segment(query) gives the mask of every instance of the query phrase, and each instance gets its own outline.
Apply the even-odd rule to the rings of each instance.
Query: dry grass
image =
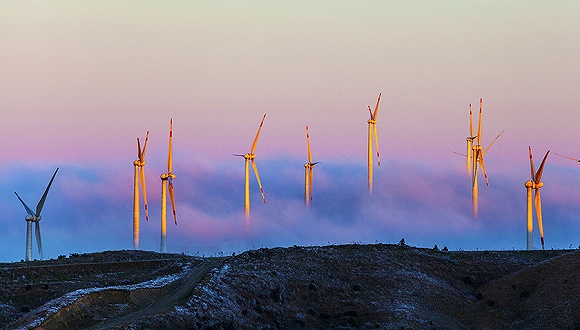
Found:
[[[396,329],[547,328],[578,329],[580,325],[580,300],[578,287],[579,251],[515,251],[447,252],[385,244],[278,248],[250,251],[227,259],[222,267],[209,273],[197,288],[185,306],[177,306],[163,313],[149,316],[119,328],[144,329],[148,328],[169,329],[191,328],[202,329],[369,329],[373,328]],[[36,270],[28,266],[27,279],[19,279],[24,270],[12,264],[1,265],[3,288],[16,299],[24,298],[27,284],[39,292],[69,282],[72,288],[138,282],[181,270],[184,263],[195,262],[194,258],[175,255],[173,260],[163,259],[157,254],[128,251],[102,256],[101,262],[81,262],[82,267],[70,257],[66,266],[44,265]],[[19,309],[19,304],[5,298],[2,302],[9,309]],[[52,293],[56,296],[64,294],[65,289]],[[12,319],[4,318],[4,324]],[[13,319],[16,315],[7,313]]]

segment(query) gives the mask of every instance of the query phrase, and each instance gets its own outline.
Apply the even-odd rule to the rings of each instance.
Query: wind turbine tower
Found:
[[[544,166],[550,150],[547,151],[537,171],[536,171],[533,160],[531,147],[529,147],[529,154],[531,173],[531,177],[525,184],[527,192],[527,250],[533,250],[533,226],[532,203],[532,190],[535,191],[534,201],[538,223],[542,248],[544,251],[544,238],[542,212],[541,205],[540,188],[544,185],[541,181],[542,173],[543,175]]]
[[[25,260],[28,261],[32,259],[32,223],[35,222],[35,233],[40,259],[43,259],[43,254],[41,236],[39,222],[42,218],[41,213],[43,207],[49,190],[54,179],[59,169],[58,167],[54,173],[45,191],[37,205],[36,212],[33,212],[31,208],[27,206],[27,205],[15,191],[17,197],[22,204],[25,208],[28,214],[25,218],[27,223],[26,240],[26,255]]]
[[[138,251],[139,245],[140,223],[139,187],[139,179],[141,182],[143,194],[144,208],[146,216],[146,221],[148,221],[148,206],[146,194],[146,187],[144,166],[146,165],[145,158],[146,150],[148,139],[149,131],[147,131],[143,148],[141,148],[140,139],[137,137],[138,154],[138,158],[133,164],[135,168],[134,173],[134,192],[133,215],[133,249]]]
[[[368,105],[368,109],[370,114],[370,119],[367,121],[368,125],[368,188],[370,194],[373,190],[373,136],[375,144],[377,156],[378,166],[380,166],[380,158],[378,138],[377,127],[376,129],[378,110],[381,96],[380,92],[378,98],[375,108],[374,113]]]
[[[250,160],[258,183],[263,201],[266,203],[266,201],[261,181],[259,176],[257,167],[255,161],[256,155],[254,154],[257,144],[258,140],[266,115],[264,114],[258,129],[254,140],[249,153],[243,154],[235,154],[235,156],[243,157],[245,162],[245,191],[244,208],[244,212],[246,219],[249,219],[250,213],[250,175],[249,166]]]
[[[171,200],[174,222],[177,226],[176,211],[174,193],[173,180],[176,176],[172,171],[172,118],[170,122],[169,140],[168,155],[168,161],[167,165],[168,169],[167,173],[163,173],[160,177],[162,182],[161,209],[161,243],[160,252],[163,253],[167,252],[166,241],[166,233],[167,211],[167,190]]]

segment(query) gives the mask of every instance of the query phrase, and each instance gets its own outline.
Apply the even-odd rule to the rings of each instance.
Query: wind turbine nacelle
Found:
[[[244,158],[249,160],[254,159],[256,158],[255,154],[246,153],[244,156]]]
[[[39,215],[40,216],[30,215],[30,214],[25,217],[26,222],[27,221],[30,221],[35,222],[39,221],[43,218]]]
[[[134,166],[141,167],[145,165],[146,163],[145,161],[135,160],[133,164]]]
[[[376,124],[377,122],[378,121],[374,119],[370,119],[366,122],[369,124]]]
[[[164,173],[160,175],[161,180],[175,179],[176,177],[176,175],[172,173]]]
[[[530,189],[534,188],[534,183],[531,181],[526,181],[525,186],[525,187]]]

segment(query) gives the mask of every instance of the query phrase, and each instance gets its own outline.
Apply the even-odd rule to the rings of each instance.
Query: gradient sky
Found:
[[[415,246],[446,245],[453,249],[525,249],[525,182],[529,175],[527,148],[531,144],[538,164],[547,149],[580,158],[580,149],[574,144],[580,115],[580,4],[576,1],[316,1],[169,1],[58,1],[44,2],[6,1],[0,2],[0,223],[2,227],[0,262],[24,259],[25,212],[12,192],[16,190],[31,207],[35,206],[56,166],[61,168],[46,203],[41,223],[46,258],[70,253],[132,248],[132,163],[136,156],[136,139],[151,130],[146,169],[152,221],[142,224],[142,249],[158,250],[160,177],[165,167],[169,117],[174,119],[174,150],[179,227],[169,226],[168,247],[169,251],[206,254],[238,252],[255,247],[360,242],[397,242],[402,237]],[[542,190],[547,248],[563,248],[580,246],[580,165],[551,154],[545,171]],[[486,146],[501,129],[507,130],[485,157],[491,186],[480,188],[480,218],[476,221],[470,217],[470,180],[464,169],[464,159],[445,150],[464,151],[470,102],[477,108],[480,96],[484,99],[483,142]],[[248,232],[243,230],[243,161],[230,154],[248,152],[262,114],[268,113],[256,153],[268,203],[263,206],[252,178],[252,224]],[[366,194],[366,105],[374,105],[379,91],[382,95],[378,127],[383,166],[375,169],[375,195]],[[304,125],[310,126],[314,159],[323,162],[315,168],[314,205],[310,211],[303,208],[303,164],[306,159]]]

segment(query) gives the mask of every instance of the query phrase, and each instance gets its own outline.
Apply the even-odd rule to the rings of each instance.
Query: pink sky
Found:
[[[31,2],[9,1],[0,3],[0,160],[5,172],[23,164],[50,172],[54,166],[95,169],[129,168],[136,156],[135,138],[151,131],[148,158],[150,178],[156,178],[165,163],[169,117],[174,119],[175,166],[229,171],[244,170],[241,162],[230,154],[248,152],[262,114],[268,113],[256,153],[260,164],[282,158],[306,160],[305,125],[309,125],[314,159],[328,163],[365,165],[367,105],[373,106],[380,91],[383,95],[377,119],[383,163],[419,163],[425,171],[460,171],[464,160],[445,150],[464,151],[467,132],[469,102],[477,109],[480,96],[484,99],[483,142],[485,146],[503,129],[507,130],[486,157],[490,179],[506,177],[521,186],[528,175],[527,148],[531,144],[537,159],[548,149],[580,158],[580,149],[574,143],[580,118],[580,21],[580,4],[575,1],[510,1],[462,2],[380,1],[374,2],[324,1],[210,2],[119,1],[78,2],[72,1]],[[563,168],[575,168],[572,162],[552,156],[548,162]]]

